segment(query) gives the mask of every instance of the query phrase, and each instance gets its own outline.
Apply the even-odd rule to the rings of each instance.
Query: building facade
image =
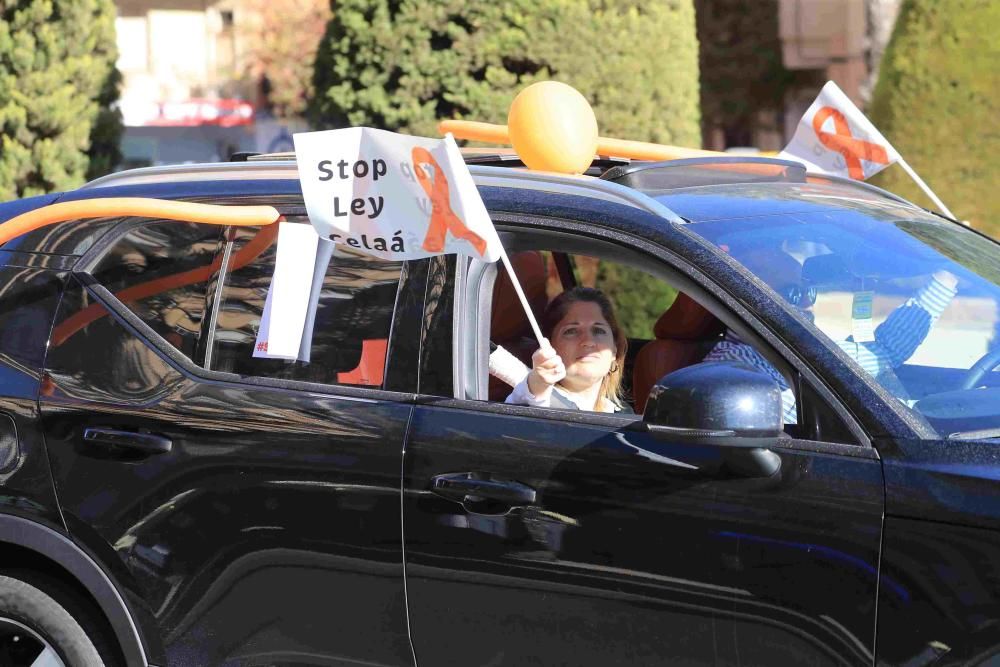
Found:
[[[270,117],[262,100],[259,82],[250,72],[248,57],[248,27],[253,20],[252,6],[241,0],[117,0],[116,30],[119,53],[118,67],[123,77],[120,106],[126,128],[123,140],[124,167],[228,159],[234,152],[258,150],[288,150],[291,146],[290,132],[294,130]]]

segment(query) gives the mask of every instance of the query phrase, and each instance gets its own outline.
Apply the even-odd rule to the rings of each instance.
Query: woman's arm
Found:
[[[890,367],[895,368],[905,363],[927,337],[932,327],[957,293],[957,278],[949,272],[942,270],[934,273],[930,281],[919,290],[915,295],[893,311],[886,320],[874,330],[875,342],[864,344],[875,356],[885,360]]]

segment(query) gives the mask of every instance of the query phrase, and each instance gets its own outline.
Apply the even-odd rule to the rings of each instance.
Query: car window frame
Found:
[[[104,255],[120,238],[138,227],[170,221],[141,218],[128,218],[106,232],[102,238],[77,259],[69,273],[79,281],[87,293],[102,305],[127,328],[177,371],[189,379],[198,382],[231,386],[247,386],[333,395],[348,398],[402,402],[414,402],[416,383],[411,390],[401,387],[393,389],[373,388],[236,374],[208,369],[175,348],[90,273]],[[423,293],[423,284],[404,287],[403,282],[409,262],[404,262],[393,308],[393,318],[390,327],[390,341],[400,334],[395,329],[399,314],[400,296],[405,289],[413,289]],[[215,326],[217,314],[214,310],[214,300],[210,300],[206,291],[207,310],[203,322],[202,333],[206,326]],[[304,205],[277,205],[281,215],[305,215]],[[211,278],[221,282],[229,268],[225,263]],[[388,378],[393,363],[392,346],[390,345],[387,360],[385,377]],[[247,203],[276,205],[265,197]],[[414,274],[417,281],[427,276],[418,271]],[[223,252],[233,241],[227,241],[223,246]],[[203,352],[201,340],[198,349]],[[417,354],[411,349],[408,354]]]
[[[800,420],[803,414],[801,382],[808,382],[812,390],[855,438],[855,443],[828,442],[796,438],[793,446],[814,451],[846,452],[863,450],[874,452],[870,435],[833,392],[811,369],[803,359],[780,340],[769,341],[766,337],[767,327],[691,262],[663,247],[638,236],[560,217],[490,212],[507,250],[511,252],[532,248],[510,240],[519,236],[542,235],[552,237],[563,236],[572,242],[610,247],[613,252],[597,256],[620,253],[633,259],[640,258],[639,267],[685,292],[756,348],[785,376],[796,395]],[[453,396],[447,397],[427,394],[418,386],[417,402],[484,412],[494,412],[624,429],[642,420],[642,415],[616,415],[603,413],[510,405],[458,396],[475,370],[455,368],[454,359],[462,359],[484,369],[488,352],[489,323],[482,320],[478,299],[492,292],[492,281],[487,285],[478,281],[471,290],[468,281],[469,268],[481,260],[458,262],[458,278],[454,282],[455,295],[452,327],[455,337],[452,354],[455,383]],[[478,337],[470,342],[459,342],[459,331]],[[485,330],[485,344],[481,339]]]
[[[125,236],[135,230],[159,223],[172,223],[185,224],[187,221],[150,218],[129,217],[122,217],[119,223],[105,230],[100,238],[77,259],[71,269],[71,273],[79,279],[86,289],[92,285],[100,286],[111,298],[115,303],[120,304],[131,314],[136,315],[129,307],[122,302],[94,276],[92,272],[106,255]],[[210,323],[214,323],[213,303],[210,296],[216,289],[225,267],[221,263],[219,269],[212,273],[206,281],[205,300],[205,311],[199,325],[199,335],[196,347],[196,358],[192,359],[166,341],[147,323],[140,317],[136,316],[151,336],[155,336],[178,353],[178,357],[189,360],[193,366],[198,367],[200,362],[204,357],[204,337]],[[219,227],[221,244],[208,266],[215,262],[217,257],[224,257],[230,243],[226,238],[229,227]]]

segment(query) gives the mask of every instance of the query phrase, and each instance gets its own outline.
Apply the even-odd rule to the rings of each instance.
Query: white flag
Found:
[[[451,135],[442,140],[414,137],[368,128],[348,129],[294,134],[299,175],[311,226],[280,222],[274,273],[269,287],[253,356],[309,362],[317,305],[335,243],[381,258],[397,261],[453,253],[477,256],[488,262],[497,261],[502,251],[499,238],[462,157]]]
[[[280,222],[278,233],[274,272],[268,291],[252,357],[309,361],[311,346],[311,327],[306,332],[305,323],[314,319],[318,293],[314,301],[312,292],[317,289],[314,278],[316,273],[325,274],[330,255],[327,251],[318,252],[321,239],[310,225]]]
[[[777,157],[801,162],[812,170],[863,181],[899,160],[900,156],[891,145],[833,81],[829,81],[801,119],[790,142]]]
[[[294,140],[300,180],[309,217],[320,236],[368,254],[391,260],[414,259],[438,254],[461,253],[493,262],[501,255],[499,239],[466,165],[452,137],[439,140],[408,136],[369,128],[346,129],[294,134]]]

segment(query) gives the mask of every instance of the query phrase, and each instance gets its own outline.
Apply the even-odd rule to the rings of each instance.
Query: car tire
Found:
[[[48,586],[49,592],[38,586],[39,581],[32,576],[31,581],[0,574],[0,663],[14,667],[32,664],[44,655],[49,661],[41,660],[38,664],[72,667],[104,667],[105,663],[98,648],[101,642],[99,637],[88,634],[81,623],[89,625],[80,602],[54,586]],[[75,615],[67,607],[74,609]]]

